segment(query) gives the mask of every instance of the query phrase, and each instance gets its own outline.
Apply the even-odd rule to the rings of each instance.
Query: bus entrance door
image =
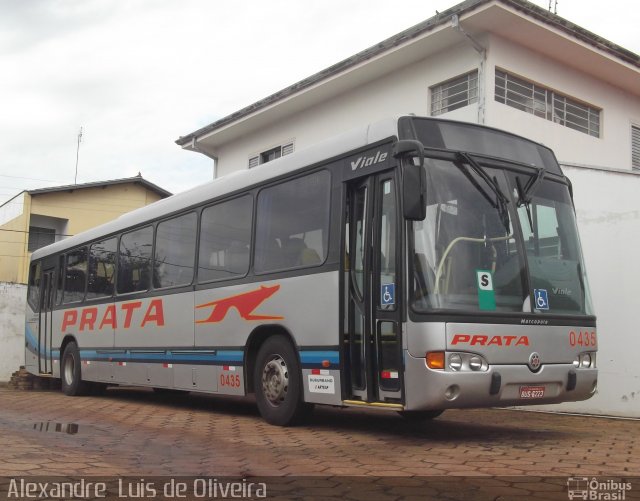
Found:
[[[55,268],[43,270],[39,317],[38,342],[38,361],[40,374],[52,374],[52,342],[53,320],[53,312],[55,289]]]
[[[398,197],[395,171],[386,171],[349,184],[347,190],[346,243],[344,269],[345,322],[344,351],[346,383],[345,393],[348,401],[399,407],[403,400],[403,367],[401,333],[401,221],[397,203]]]

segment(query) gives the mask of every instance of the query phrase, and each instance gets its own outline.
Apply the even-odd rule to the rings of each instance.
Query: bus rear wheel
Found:
[[[69,396],[78,396],[87,394],[90,388],[88,382],[82,381],[81,372],[81,361],[78,348],[76,342],[69,342],[64,350],[61,363],[61,386],[64,393]]]
[[[297,424],[303,421],[313,409],[313,405],[304,402],[300,366],[294,350],[288,339],[283,336],[278,335],[269,338],[263,343],[258,352],[254,372],[254,386],[256,393],[256,402],[261,415],[270,424],[281,426],[287,426]]]

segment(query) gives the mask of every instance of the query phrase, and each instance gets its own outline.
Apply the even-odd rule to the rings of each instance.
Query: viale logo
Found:
[[[353,172],[359,168],[369,167],[376,164],[384,162],[388,157],[388,153],[379,151],[377,151],[375,155],[371,156],[362,156],[351,162],[351,168]]]

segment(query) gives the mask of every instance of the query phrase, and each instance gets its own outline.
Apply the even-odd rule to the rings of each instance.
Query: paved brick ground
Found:
[[[272,427],[261,420],[252,401],[204,396],[169,397],[138,389],[114,388],[101,397],[69,398],[57,392],[19,392],[0,388],[0,476],[39,475],[113,475],[160,476],[271,477],[270,490],[285,499],[325,498],[337,492],[342,499],[438,499],[528,499],[567,499],[566,484],[568,476],[640,477],[640,429],[639,422],[502,410],[448,411],[435,421],[419,424],[408,423],[396,415],[352,409],[318,408],[308,425],[294,428]],[[627,499],[640,494],[640,482],[636,479]],[[77,425],[77,433],[67,434],[69,424]]]

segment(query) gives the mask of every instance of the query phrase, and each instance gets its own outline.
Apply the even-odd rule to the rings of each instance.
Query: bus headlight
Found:
[[[469,366],[472,371],[478,371],[482,370],[483,366],[483,361],[480,356],[475,355],[469,358]]]
[[[454,372],[483,371],[487,371],[489,368],[489,364],[481,355],[463,352],[453,352],[447,354],[447,370]]]
[[[455,353],[454,353],[449,356],[449,368],[454,371],[458,371],[461,370],[462,366],[462,358],[459,354]]]
[[[576,359],[574,359],[573,363],[574,367],[582,369],[583,368],[587,369],[596,367],[596,352],[585,352],[577,355]]]

